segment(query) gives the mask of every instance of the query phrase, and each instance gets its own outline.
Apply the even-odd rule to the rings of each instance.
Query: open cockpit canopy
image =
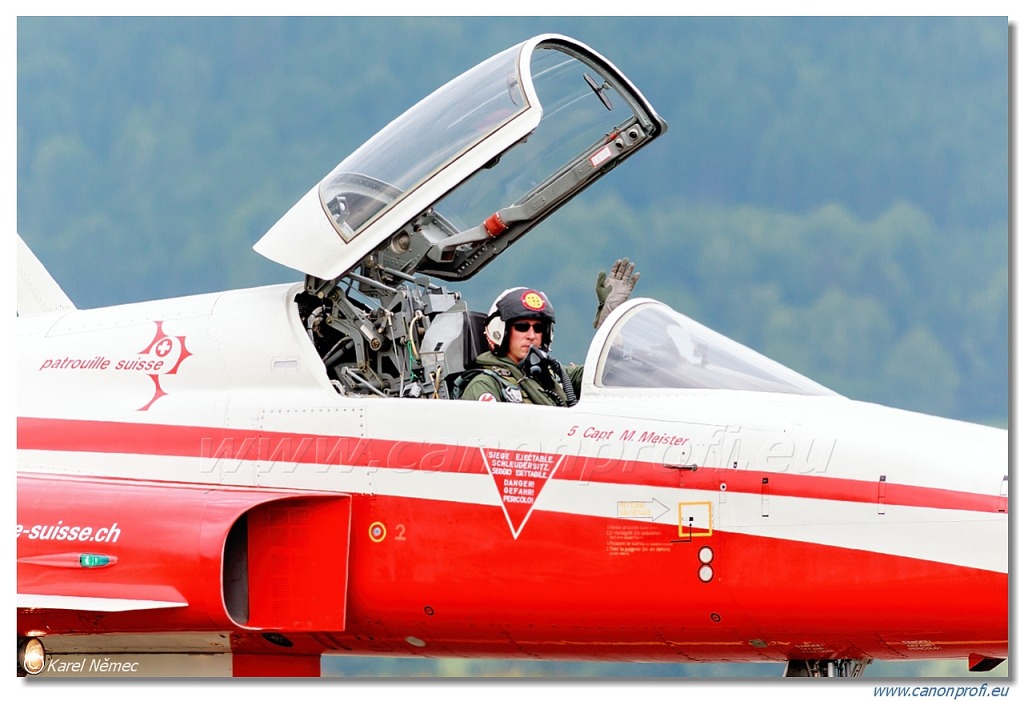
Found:
[[[473,275],[508,246],[598,178],[665,130],[666,125],[640,93],[611,63],[581,43],[558,35],[541,35],[491,57],[434,92],[387,126],[341,163],[292,208],[254,247],[263,256],[326,282],[360,267],[375,267],[374,276],[397,277],[424,274],[447,280],[463,280]]]
[[[342,394],[449,397],[457,378],[481,353],[480,314],[436,281],[461,281],[470,277],[578,193],[668,128],[638,90],[612,64],[580,42],[558,35],[542,35],[501,52],[443,86],[392,122],[337,166],[284,215],[254,246],[260,254],[305,274],[304,290],[295,298],[299,316],[335,388]]]

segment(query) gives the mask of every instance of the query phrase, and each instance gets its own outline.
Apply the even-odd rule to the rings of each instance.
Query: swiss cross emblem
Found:
[[[162,362],[152,364],[153,371],[147,373],[154,384],[154,394],[146,404],[139,408],[139,411],[146,411],[159,399],[168,393],[162,388],[160,377],[164,375],[172,375],[176,374],[183,361],[193,354],[185,346],[185,337],[168,335],[163,328],[163,321],[155,321],[156,329],[154,337],[146,347],[140,351],[139,355],[158,359]]]
[[[69,357],[45,360],[39,368],[40,372],[87,373],[105,373],[108,380],[116,378],[137,378],[148,377],[153,386],[153,395],[136,411],[148,411],[157,400],[167,395],[161,384],[161,377],[176,374],[184,361],[193,354],[187,349],[184,335],[176,336],[167,334],[163,328],[163,321],[154,320],[156,328],[153,338],[146,346],[133,355],[120,352],[109,355],[103,352],[85,357]]]
[[[174,345],[168,338],[164,338],[155,346],[154,351],[159,357],[166,357],[171,351]]]

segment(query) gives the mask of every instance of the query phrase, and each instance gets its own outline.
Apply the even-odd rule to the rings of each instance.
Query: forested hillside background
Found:
[[[486,309],[500,290],[520,283],[547,290],[559,313],[555,349],[559,359],[582,361],[591,337],[596,273],[622,255],[635,260],[642,275],[636,294],[654,297],[850,397],[1004,426],[1008,415],[1008,31],[1006,18],[89,18],[21,17],[17,25],[17,229],[80,308],[301,279],[301,274],[261,259],[250,247],[285,211],[360,143],[442,83],[494,53],[537,33],[562,32],[588,43],[625,70],[669,124],[669,132],[542,225],[461,289],[475,308]],[[347,666],[331,668],[357,674],[414,668],[415,673],[526,674],[757,675],[760,669],[677,666],[494,667],[467,662],[411,667]],[[868,674],[961,673],[962,667],[875,664]]]

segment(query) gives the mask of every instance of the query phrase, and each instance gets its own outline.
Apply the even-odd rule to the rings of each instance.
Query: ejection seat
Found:
[[[435,316],[420,342],[420,354],[425,376],[431,380],[434,388],[431,398],[453,398],[453,388],[458,377],[473,367],[476,357],[489,349],[484,332],[486,314],[469,310],[465,303],[460,301],[448,310]]]

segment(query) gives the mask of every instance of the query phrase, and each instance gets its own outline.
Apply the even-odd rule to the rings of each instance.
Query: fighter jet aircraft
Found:
[[[872,660],[962,659],[971,670],[991,670],[1008,655],[1008,432],[850,400],[722,336],[652,298],[633,298],[616,307],[597,329],[568,406],[457,399],[488,342],[489,309],[463,298],[457,284],[477,274],[501,273],[488,265],[565,203],[665,132],[667,125],[632,82],[598,52],[566,36],[542,35],[509,48],[449,82],[393,121],[317,183],[254,245],[257,252],[301,275],[299,282],[94,309],[78,309],[24,244],[19,250],[17,441],[17,625],[19,674],[316,676],[324,655],[512,658],[561,660],[772,663],[786,676],[858,676]],[[522,304],[542,305],[524,289]]]

